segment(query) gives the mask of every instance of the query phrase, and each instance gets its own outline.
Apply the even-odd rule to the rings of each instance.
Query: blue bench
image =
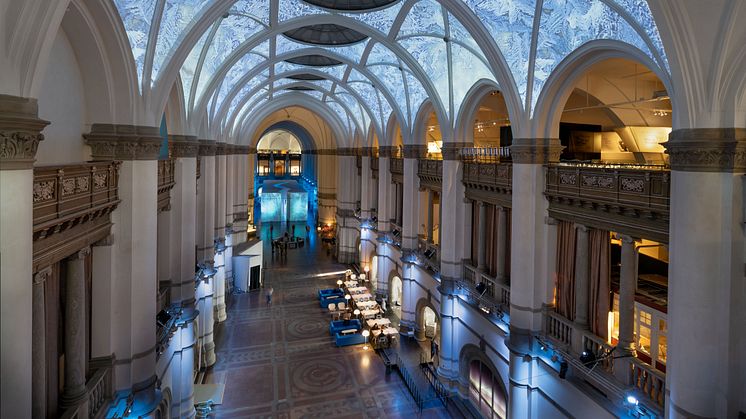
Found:
[[[337,347],[361,344],[365,343],[365,337],[360,333],[354,333],[343,335],[339,333],[335,333],[335,342]]]
[[[342,320],[337,320],[330,322],[329,330],[331,335],[334,335],[344,330],[354,329],[358,331],[362,330],[362,325],[359,319],[353,319],[348,321]]]
[[[341,302],[345,302],[344,296],[344,292],[340,289],[325,289],[320,291],[319,289],[318,294],[320,302],[320,307],[327,308],[329,304],[337,304]]]

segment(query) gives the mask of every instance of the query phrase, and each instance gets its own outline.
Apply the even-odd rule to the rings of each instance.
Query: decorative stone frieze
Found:
[[[378,150],[379,156],[380,157],[389,158],[393,156],[396,153],[397,147],[393,146],[379,146]]]
[[[679,171],[702,172],[727,172],[742,173],[746,172],[746,128],[709,128],[705,129],[681,129],[670,132],[669,141],[662,143],[670,157],[670,163],[672,170]]]
[[[90,134],[83,134],[85,142],[91,147],[93,160],[155,160],[159,157],[162,141],[158,127],[110,124],[93,124]]]
[[[355,214],[354,210],[350,209],[338,208],[336,214],[338,217],[343,218],[354,218]]]
[[[513,162],[519,164],[544,164],[552,162],[557,162],[563,149],[559,139],[547,138],[540,138],[536,139],[514,139],[513,144],[510,149]]]
[[[216,150],[215,154],[218,155],[226,155],[227,153],[227,145],[226,143],[218,142],[216,144]]]
[[[327,193],[319,192],[317,195],[318,199],[331,200],[335,200],[336,198],[336,193]]]
[[[441,149],[442,159],[445,160],[460,160],[461,149],[468,147],[473,147],[473,143],[461,142],[444,142]]]
[[[427,145],[418,145],[420,144],[415,145],[409,144],[411,145],[403,145],[403,157],[409,159],[417,159],[424,158],[427,154]]]
[[[360,155],[365,157],[369,157],[374,155],[375,151],[375,148],[371,147],[364,147],[360,149]]]
[[[199,152],[199,142],[195,136],[177,135],[169,135],[169,140],[172,156],[175,158],[194,158],[198,156]]]
[[[45,137],[40,133],[49,122],[38,118],[38,105],[36,99],[4,95],[0,95],[0,170],[9,170],[28,169],[32,168],[39,142]]]
[[[216,156],[216,143],[211,140],[201,139],[197,142],[199,142],[199,156]]]
[[[338,148],[336,151],[336,155],[341,156],[356,156],[357,154],[357,149],[353,148]]]

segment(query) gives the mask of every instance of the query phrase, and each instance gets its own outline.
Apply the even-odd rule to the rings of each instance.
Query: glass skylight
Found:
[[[175,46],[177,46],[184,34],[187,27],[192,21],[202,10],[209,0],[166,0],[165,2],[156,43],[152,67],[151,81],[155,81],[164,62],[167,56],[171,55]]]

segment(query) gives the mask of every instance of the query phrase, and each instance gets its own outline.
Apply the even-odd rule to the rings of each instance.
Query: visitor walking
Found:
[[[266,292],[267,305],[271,305],[272,301],[273,288],[271,286]]]

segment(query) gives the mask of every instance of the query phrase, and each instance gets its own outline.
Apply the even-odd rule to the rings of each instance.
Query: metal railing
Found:
[[[493,163],[502,161],[511,160],[510,146],[504,146],[502,147],[465,147],[460,150],[461,161],[468,162]]]
[[[401,359],[398,354],[396,354],[395,363],[400,374],[406,386],[413,398],[420,412],[422,412],[425,400],[418,388],[414,379],[404,365]]]

